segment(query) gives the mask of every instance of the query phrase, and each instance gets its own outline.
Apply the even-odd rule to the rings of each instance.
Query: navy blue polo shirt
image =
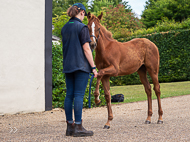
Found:
[[[83,24],[81,20],[75,17],[73,17],[64,25],[61,31],[62,36],[63,48],[63,73],[71,73],[78,70],[84,71],[90,73],[91,71],[91,67],[84,53],[83,47],[82,46],[87,42],[91,42],[89,33],[88,28],[85,24]]]
[[[83,27],[80,33],[80,36],[79,36],[81,44],[83,45],[87,42],[89,42],[90,44],[91,41],[89,33],[89,31],[88,27],[84,26],[86,27]]]

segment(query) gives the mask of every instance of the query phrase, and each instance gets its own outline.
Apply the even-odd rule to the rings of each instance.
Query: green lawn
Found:
[[[123,94],[125,99],[123,103],[127,103],[131,102],[142,101],[147,100],[147,98],[146,94],[144,90],[144,86],[142,85],[129,85],[125,86],[115,86],[111,87],[111,93],[112,95],[119,94]],[[185,81],[183,82],[178,82],[164,83],[160,83],[161,94],[161,98],[163,98],[175,96],[186,95],[190,94],[190,81]],[[151,84],[152,92],[152,99],[156,99],[156,97],[155,93],[153,89],[153,84]]]

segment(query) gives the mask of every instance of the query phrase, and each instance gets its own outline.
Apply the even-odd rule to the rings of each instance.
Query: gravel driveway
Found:
[[[116,105],[112,105],[113,112],[114,118],[111,124],[111,128],[107,130],[103,129],[103,127],[107,120],[107,108],[105,107],[96,108],[88,109],[83,109],[83,115],[84,127],[89,130],[94,130],[94,136],[90,137],[82,137],[78,138],[65,136],[66,125],[64,111],[63,109],[55,109],[51,111],[42,112],[38,113],[22,114],[8,115],[0,116],[0,141],[33,141],[51,141],[49,142],[58,141],[62,142],[65,141],[74,141],[72,142],[81,141],[85,141],[89,142],[94,141],[116,141],[133,142],[138,141],[142,142],[146,141],[150,142],[154,141],[165,142],[171,141],[175,142],[182,141],[190,141],[190,95],[186,95],[184,96],[169,98],[162,99],[162,106],[164,113],[163,117],[164,121],[164,124],[156,124],[158,116],[157,101],[153,99],[153,115],[151,124],[144,124],[147,114],[147,101]]]

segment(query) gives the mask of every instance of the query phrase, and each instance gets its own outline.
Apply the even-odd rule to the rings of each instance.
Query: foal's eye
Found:
[[[95,30],[98,31],[101,29],[99,28],[97,29]]]

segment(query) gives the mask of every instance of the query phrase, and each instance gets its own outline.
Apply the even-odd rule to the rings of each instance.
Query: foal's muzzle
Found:
[[[92,41],[90,44],[90,48],[93,50],[96,48],[97,44],[96,42]]]

